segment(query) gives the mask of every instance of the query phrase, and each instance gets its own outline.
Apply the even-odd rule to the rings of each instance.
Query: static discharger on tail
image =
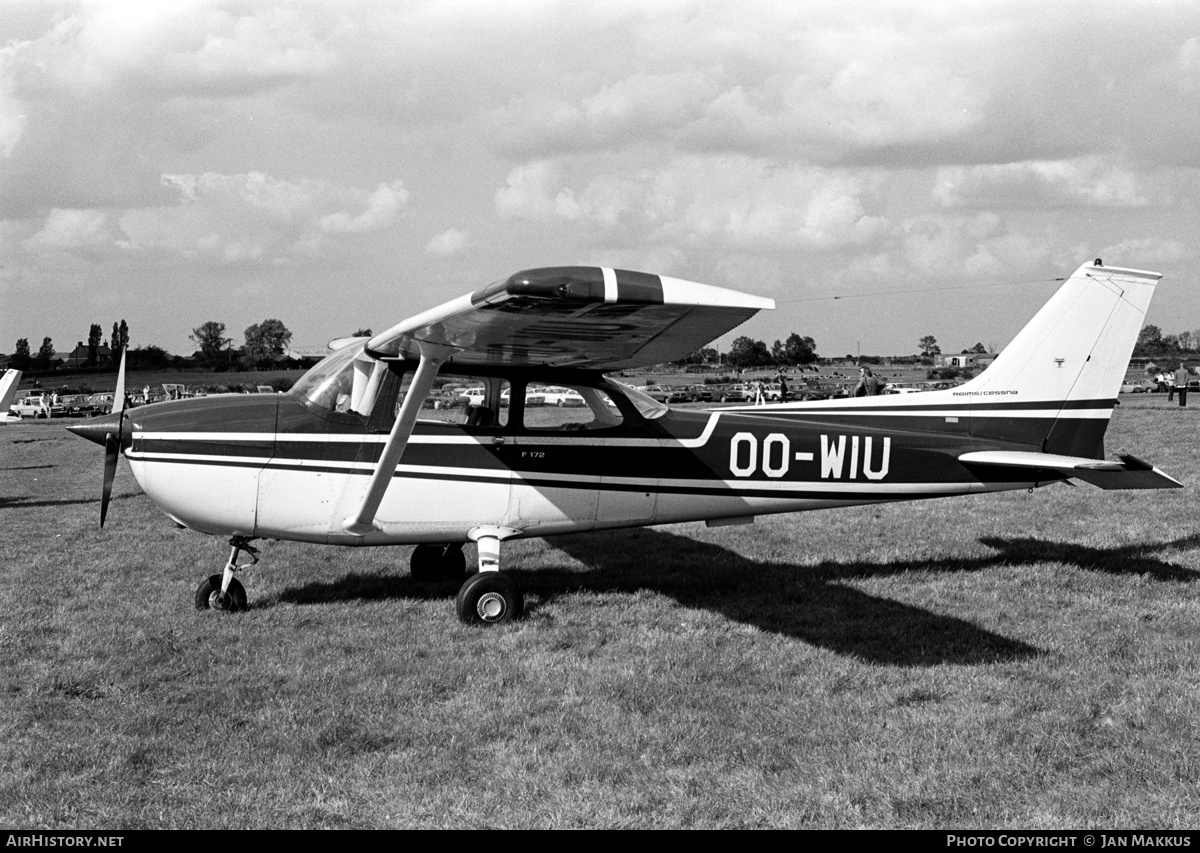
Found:
[[[1076,478],[1106,489],[1176,488],[1182,484],[1132,455],[1105,458],[1103,439],[1126,367],[1160,274],[1106,266],[1098,261],[1079,268],[983,374],[958,388],[916,394],[692,411],[674,410],[606,376],[605,372],[677,360],[775,304],[769,299],[673,278],[606,268],[560,267],[524,271],[411,318],[372,338],[345,339],[286,394],[213,397],[160,403],[91,420],[71,430],[106,446],[102,523],[119,454],[123,452],[142,489],[172,520],[194,530],[230,539],[231,553],[223,573],[206,578],[197,591],[197,607],[227,611],[246,607],[246,592],[234,576],[243,553],[257,561],[254,539],[274,539],[354,546],[416,544],[409,567],[417,580],[462,580],[455,608],[464,622],[490,624],[518,619],[525,606],[520,588],[501,568],[502,543],[510,539],[690,521],[719,525],[752,521],[757,515],[1031,488]],[[467,576],[462,544],[478,545],[478,572]],[[116,399],[123,400],[123,370]]]

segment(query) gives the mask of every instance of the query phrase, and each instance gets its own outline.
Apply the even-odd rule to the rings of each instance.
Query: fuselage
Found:
[[[997,477],[958,462],[961,453],[984,448],[1036,449],[1058,411],[1010,418],[1000,402],[913,395],[883,407],[855,400],[736,410],[675,410],[659,405],[595,373],[556,370],[552,375],[498,369],[465,379],[425,406],[376,515],[377,532],[352,536],[342,523],[358,507],[385,443],[403,385],[404,367],[391,365],[367,414],[350,411],[314,390],[278,395],[230,395],[164,403],[130,410],[126,456],[141,487],[166,514],[185,526],[207,533],[352,545],[466,541],[472,527],[498,524],[530,536],[698,520],[739,520],[764,514],[1022,488],[1063,479],[1051,471],[1030,471],[1025,479]],[[470,422],[476,400],[491,405],[486,423]],[[591,406],[550,405],[585,397]],[[575,396],[545,390],[566,386]]]

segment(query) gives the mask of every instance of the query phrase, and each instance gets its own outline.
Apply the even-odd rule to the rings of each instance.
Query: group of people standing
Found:
[[[855,397],[864,396],[874,396],[882,394],[885,388],[883,381],[874,375],[870,368],[863,366],[860,370],[860,379],[850,395]],[[779,388],[779,401],[786,402],[791,398],[785,377],[781,372],[776,378]],[[754,384],[756,388],[756,405],[763,405],[766,401],[765,382],[759,381]]]

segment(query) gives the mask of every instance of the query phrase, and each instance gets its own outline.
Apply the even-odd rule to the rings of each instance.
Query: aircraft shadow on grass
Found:
[[[684,606],[711,610],[740,622],[872,663],[891,665],[982,664],[1027,658],[1043,654],[1041,649],[987,630],[964,620],[869,594],[846,584],[850,580],[892,576],[903,572],[954,573],[982,571],[988,568],[1058,562],[1104,573],[1144,575],[1167,581],[1193,581],[1200,575],[1165,561],[1165,553],[1200,548],[1200,534],[1151,545],[1139,544],[1101,549],[1031,538],[986,538],[979,540],[996,553],[971,559],[919,560],[880,563],[827,561],[813,566],[755,562],[718,545],[651,529],[559,536],[552,543],[588,567],[585,571],[508,569],[530,595],[527,611],[535,614],[544,601],[577,591],[634,593],[643,589],[669,596]],[[404,577],[372,576],[354,573],[335,581],[285,590],[279,601],[314,603],[336,600],[443,599],[458,583],[426,584]]]
[[[62,506],[84,504],[95,504],[99,502],[98,498],[49,499],[37,500],[27,496],[18,496],[12,497],[0,496],[0,509],[9,508],[28,508]],[[128,500],[139,495],[115,495],[112,500]]]

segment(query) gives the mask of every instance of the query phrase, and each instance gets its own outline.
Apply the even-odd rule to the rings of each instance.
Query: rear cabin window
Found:
[[[604,429],[620,426],[623,422],[623,417],[613,399],[607,391],[597,387],[572,385],[555,385],[532,382],[525,387],[523,426],[527,429],[538,431],[576,431]]]

